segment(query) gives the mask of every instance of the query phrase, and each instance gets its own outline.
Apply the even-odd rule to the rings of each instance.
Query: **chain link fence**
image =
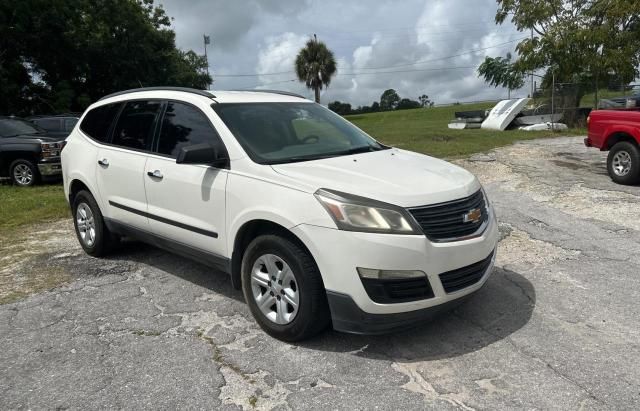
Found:
[[[551,86],[544,88],[534,88],[533,97],[531,104],[536,114],[549,114],[554,122],[560,122],[566,124],[570,127],[586,127],[586,119],[590,111],[595,108],[623,108],[640,107],[640,85],[625,83],[611,83],[599,88],[593,84],[575,83],[553,82]]]

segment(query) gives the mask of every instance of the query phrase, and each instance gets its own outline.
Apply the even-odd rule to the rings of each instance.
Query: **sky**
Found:
[[[207,48],[208,59],[214,83],[211,89],[277,89],[296,92],[312,98],[313,93],[297,80],[292,66],[299,50],[314,33],[334,52],[338,69],[328,88],[322,92],[321,98],[323,105],[336,100],[350,103],[354,106],[370,104],[378,100],[385,89],[394,88],[402,98],[416,99],[425,93],[437,104],[506,98],[507,90],[487,85],[475,71],[486,56],[505,56],[508,51],[515,55],[515,45],[528,33],[520,33],[509,23],[497,26],[494,21],[497,4],[495,0],[320,0],[156,0],[171,18],[178,48],[204,53],[203,34],[210,35],[211,43]],[[513,95],[526,97],[529,85]]]

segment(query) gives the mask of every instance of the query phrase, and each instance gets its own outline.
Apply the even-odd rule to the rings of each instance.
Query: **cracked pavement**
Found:
[[[28,240],[29,252],[5,265],[0,274],[17,279],[56,273],[65,284],[0,307],[0,403],[4,409],[74,408],[367,409],[636,409],[640,408],[640,228],[640,188],[614,185],[605,173],[605,153],[583,147],[580,137],[528,141],[455,162],[479,175],[497,211],[502,236],[496,269],[484,288],[461,307],[411,331],[378,337],[345,335],[331,331],[299,344],[282,343],[264,334],[254,322],[240,292],[232,289],[228,277],[196,263],[138,243],[128,242],[111,258],[99,260],[82,254],[68,221],[35,227]]]

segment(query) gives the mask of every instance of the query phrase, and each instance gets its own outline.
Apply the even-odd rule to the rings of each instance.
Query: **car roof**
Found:
[[[27,120],[32,120],[49,119],[70,118],[79,118],[82,113],[64,113],[66,114],[45,115],[35,115],[27,117]]]
[[[206,98],[216,103],[241,103],[264,102],[312,102],[301,95],[284,91],[272,90],[203,90],[175,87],[150,87],[122,91],[108,95],[100,99],[100,102],[107,101],[112,102],[143,98],[182,99],[191,97],[200,98]]]

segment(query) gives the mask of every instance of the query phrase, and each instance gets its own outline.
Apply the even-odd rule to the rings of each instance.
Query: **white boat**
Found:
[[[451,129],[478,129],[481,127],[481,123],[477,122],[470,122],[458,119],[456,120],[452,120],[452,121],[448,123],[448,128]]]
[[[487,117],[483,122],[481,126],[482,129],[487,129],[504,131],[514,119],[522,110],[530,100],[529,98],[523,98],[521,99],[503,100],[499,102],[492,108]]]
[[[534,131],[557,130],[568,130],[568,125],[561,123],[554,123],[548,122],[546,123],[542,123],[519,127],[520,130],[529,131]]]
[[[543,114],[523,116],[516,117],[513,121],[514,124],[522,126],[539,124],[544,123],[557,123],[562,119],[563,115],[562,113],[557,113],[553,114],[549,113],[550,114]]]

